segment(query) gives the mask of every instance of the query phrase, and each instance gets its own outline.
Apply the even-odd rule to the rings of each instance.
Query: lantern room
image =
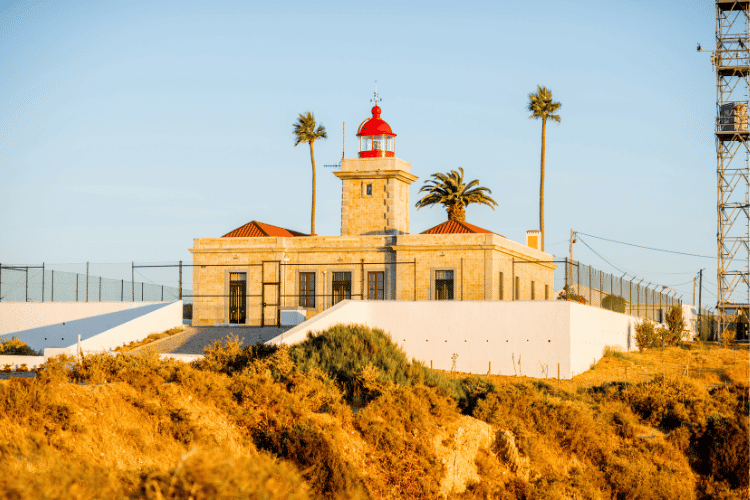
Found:
[[[388,123],[380,118],[381,112],[381,108],[376,104],[372,109],[372,118],[366,119],[359,127],[357,135],[359,138],[359,158],[391,157],[395,156],[395,140],[396,134],[393,133]]]

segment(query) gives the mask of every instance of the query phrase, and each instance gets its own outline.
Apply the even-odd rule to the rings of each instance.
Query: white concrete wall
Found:
[[[182,301],[165,304],[148,313],[100,333],[81,342],[81,350],[86,352],[110,350],[133,341],[141,340],[152,333],[159,333],[182,325],[183,307]]]
[[[41,303],[32,302],[0,302],[0,335],[23,331],[35,328],[54,325],[77,320],[155,304],[155,302],[48,302]]]
[[[111,349],[134,340],[139,340],[153,333],[164,331],[182,324],[182,301],[171,303],[164,302],[148,303],[138,303],[139,307],[122,309],[117,311],[63,322],[1,335],[0,340],[15,337],[29,345],[33,350],[40,351],[49,348],[65,349],[73,355],[76,351],[79,334],[82,341],[81,346],[82,350],[95,351]],[[60,309],[57,303],[35,304],[41,306],[51,306],[52,313],[47,314],[48,317],[57,317],[54,312]],[[5,313],[16,312],[17,308],[6,308]],[[97,312],[97,308],[92,308],[88,312]],[[80,308],[75,306],[76,313],[80,313]],[[31,307],[32,312],[40,309]],[[77,303],[67,303],[72,306]]]
[[[561,378],[567,379],[588,369],[592,362],[601,358],[605,345],[617,345],[627,350],[635,319],[625,315],[570,302],[556,301],[345,301],[269,342],[291,345],[303,341],[308,333],[322,331],[336,324],[363,324],[386,331],[407,355],[437,369],[483,374],[490,370],[494,374],[556,378],[559,364]],[[454,368],[453,354],[458,354]]]
[[[28,369],[37,368],[46,360],[45,356],[31,356],[9,355],[0,355],[0,369],[4,368],[8,364],[13,371],[22,364],[26,364]]]
[[[589,370],[591,365],[601,359],[603,351],[606,346],[620,347],[625,352],[635,348],[635,326],[640,320],[636,318],[607,310],[566,301],[570,306],[571,377]]]

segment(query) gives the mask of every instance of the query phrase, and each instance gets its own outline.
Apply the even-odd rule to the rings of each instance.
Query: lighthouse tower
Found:
[[[409,234],[409,185],[418,178],[410,173],[410,164],[395,156],[395,135],[389,125],[381,117],[382,109],[376,104],[372,109],[372,117],[363,121],[358,130],[359,144],[359,158],[342,159],[340,171],[334,173],[342,182],[341,236],[397,234]]]

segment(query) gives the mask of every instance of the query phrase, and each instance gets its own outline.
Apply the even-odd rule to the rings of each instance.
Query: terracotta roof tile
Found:
[[[221,237],[286,237],[307,236],[309,235],[303,233],[255,221],[252,221],[226,234]]]
[[[423,234],[450,234],[493,233],[493,232],[468,223],[464,221],[449,220],[420,233]]]

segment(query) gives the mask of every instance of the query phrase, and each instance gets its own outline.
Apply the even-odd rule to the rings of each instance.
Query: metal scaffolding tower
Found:
[[[718,282],[717,307],[719,318],[719,335],[732,323],[739,324],[740,315],[746,316],[750,302],[750,174],[748,160],[748,98],[750,66],[750,48],[748,7],[750,0],[716,0],[716,49],[713,59],[716,75],[717,99],[717,117],[715,127],[717,158],[717,181],[718,191],[717,210]]]

